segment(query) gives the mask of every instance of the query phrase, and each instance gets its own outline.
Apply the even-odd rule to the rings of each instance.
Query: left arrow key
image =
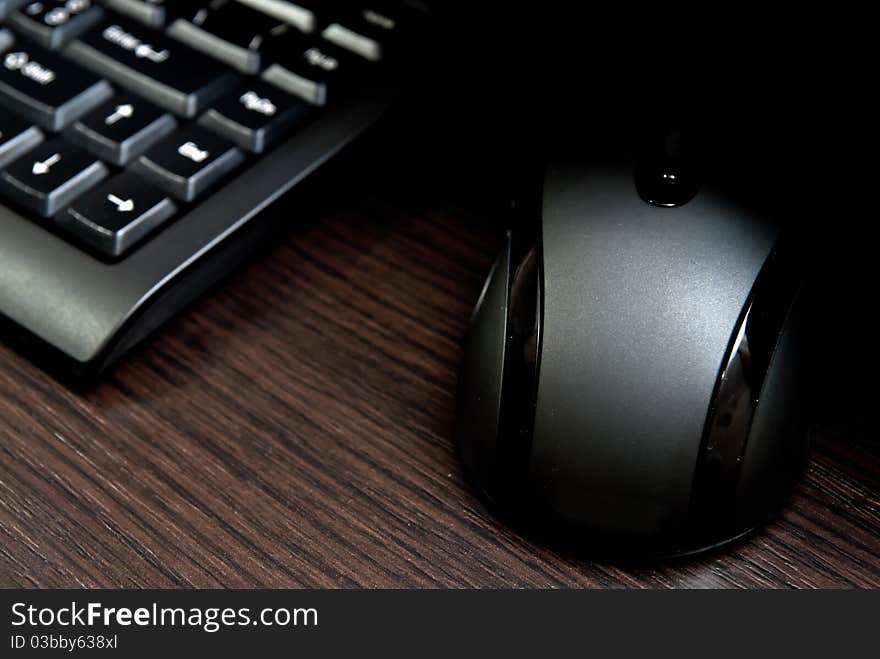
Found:
[[[45,136],[39,128],[9,112],[0,109],[0,168],[5,167],[44,140]]]
[[[0,193],[28,209],[46,218],[53,215],[105,178],[108,173],[108,167],[91,155],[60,137],[38,146],[15,161],[0,174]]]
[[[62,157],[60,153],[55,153],[47,158],[46,160],[34,162],[32,166],[32,174],[39,176],[49,174],[51,171],[52,167],[61,161]]]

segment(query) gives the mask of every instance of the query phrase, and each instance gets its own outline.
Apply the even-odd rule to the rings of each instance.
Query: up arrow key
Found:
[[[62,159],[60,153],[56,153],[49,158],[43,161],[38,161],[33,164],[32,169],[32,174],[39,176],[49,173],[52,167]]]
[[[104,123],[109,126],[115,124],[121,120],[131,118],[134,114],[134,107],[130,104],[124,104],[116,107],[115,111],[106,118]]]
[[[114,204],[119,212],[124,213],[134,211],[135,205],[132,199],[123,200],[113,194],[109,194],[106,199]]]

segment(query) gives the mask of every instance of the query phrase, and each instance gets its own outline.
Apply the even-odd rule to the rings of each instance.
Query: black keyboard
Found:
[[[26,1],[0,0],[0,318],[4,339],[21,338],[64,371],[83,376],[95,376],[256,249],[263,232],[260,212],[293,188],[375,122],[399,90],[401,68],[430,15],[418,2],[285,0],[106,0]]]

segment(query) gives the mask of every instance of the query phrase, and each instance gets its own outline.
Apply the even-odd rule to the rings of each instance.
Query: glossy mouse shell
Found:
[[[457,405],[456,436],[467,472],[486,498],[501,511],[561,534],[567,540],[587,539],[592,544],[612,543],[634,553],[685,553],[708,548],[738,537],[771,516],[784,500],[803,463],[807,443],[799,408],[798,285],[789,259],[779,265],[780,227],[770,218],[709,182],[683,207],[664,208],[645,203],[636,191],[631,160],[555,166],[546,175],[540,226],[533,249],[537,294],[534,381],[525,383],[510,377],[511,360],[520,361],[520,346],[511,343],[511,287],[516,286],[521,250],[509,239],[486,284],[465,342]],[[525,421],[511,427],[507,417],[526,408]]]

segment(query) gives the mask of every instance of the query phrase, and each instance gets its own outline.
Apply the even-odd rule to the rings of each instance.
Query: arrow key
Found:
[[[67,135],[69,139],[90,151],[100,158],[119,166],[124,166],[140,155],[176,127],[176,122],[170,114],[156,106],[131,94],[124,93],[103,104],[82,118],[73,125]]]
[[[23,206],[44,217],[50,217],[106,177],[108,173],[107,167],[91,155],[60,137],[40,145],[15,161],[0,174],[0,192]]]
[[[76,238],[110,258],[118,258],[149,234],[168,221],[176,213],[177,207],[166,195],[133,173],[125,172],[91,190],[55,218],[59,225]]]
[[[44,135],[42,131],[28,122],[11,113],[0,110],[0,168],[4,167],[17,159],[36,145],[43,141]]]

